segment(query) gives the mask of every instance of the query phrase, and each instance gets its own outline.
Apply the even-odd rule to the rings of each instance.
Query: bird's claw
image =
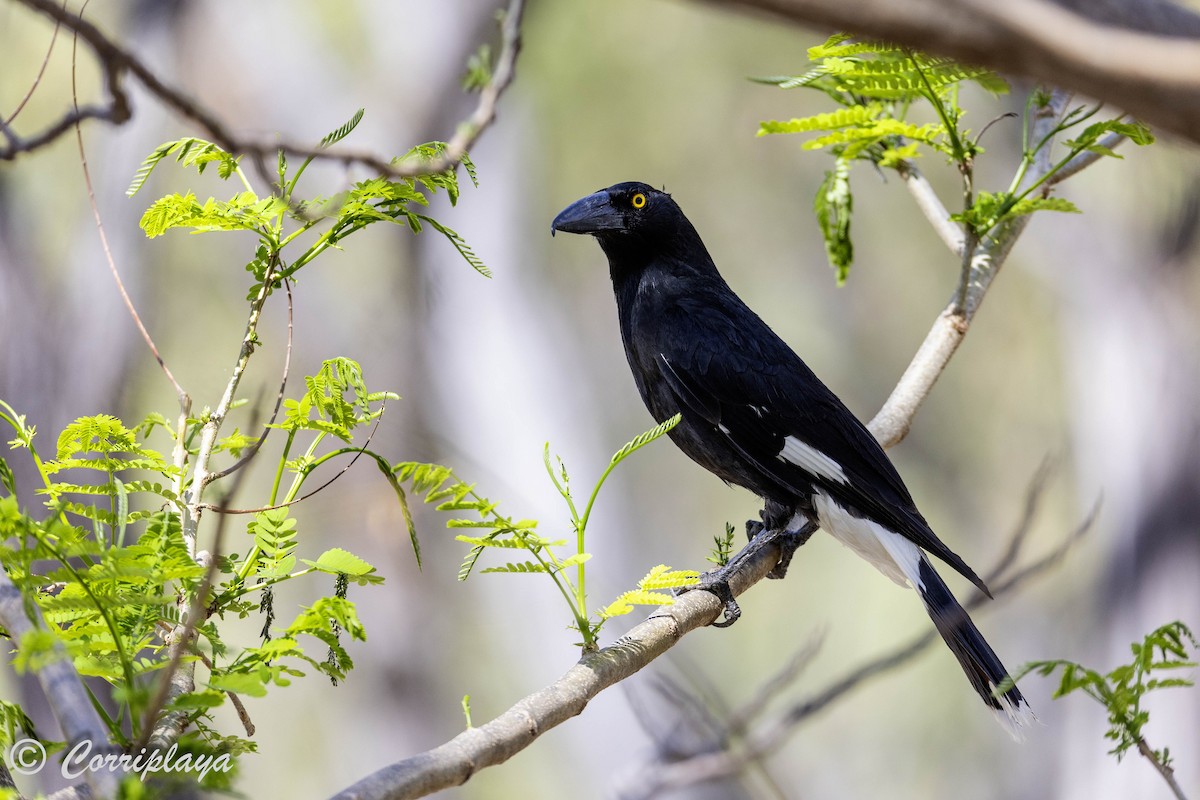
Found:
[[[749,519],[746,523],[746,531],[748,542],[753,543],[766,532],[770,534],[769,538],[778,541],[781,547],[781,554],[780,559],[766,577],[770,579],[783,579],[786,575],[788,568],[796,550],[807,541],[815,527],[810,530],[808,526],[798,531],[789,531],[779,528],[770,528],[762,521]]]
[[[676,596],[685,592],[697,590],[706,591],[716,596],[724,604],[723,618],[709,624],[714,627],[725,628],[733,624],[742,614],[741,610],[733,595],[724,568],[701,574],[696,584],[673,590]]]

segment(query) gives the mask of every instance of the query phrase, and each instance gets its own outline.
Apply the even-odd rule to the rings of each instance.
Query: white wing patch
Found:
[[[841,465],[827,455],[794,437],[789,435],[784,440],[784,445],[777,458],[800,467],[815,475],[844,484],[848,484],[848,479]]]
[[[814,496],[814,502],[820,526],[899,585],[906,586],[911,585],[919,591],[923,588],[919,578],[921,551],[911,541],[873,521],[853,515],[823,491],[817,490]]]

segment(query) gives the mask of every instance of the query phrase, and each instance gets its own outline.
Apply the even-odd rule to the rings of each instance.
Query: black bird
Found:
[[[652,416],[660,423],[680,412],[682,419],[669,436],[689,457],[725,481],[746,487],[765,500],[761,523],[747,523],[753,540],[743,553],[776,538],[785,552],[772,577],[782,577],[792,553],[820,526],[896,582],[916,588],[936,628],[958,660],[977,693],[1014,737],[1034,718],[1022,693],[1014,685],[998,697],[993,693],[1008,672],[933,567],[926,553],[937,556],[990,596],[982,580],[932,532],[886,454],[866,428],[785,343],[732,291],[720,274],[695,229],[669,194],[642,183],[620,183],[578,200],[555,217],[551,230],[594,235],[608,259],[624,346],[637,388]],[[725,578],[728,568],[701,585],[726,600],[725,626],[740,615]]]

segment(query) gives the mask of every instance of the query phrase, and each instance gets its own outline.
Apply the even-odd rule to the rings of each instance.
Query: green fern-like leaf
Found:
[[[142,188],[151,173],[158,164],[168,156],[174,154],[178,162],[185,166],[195,166],[201,174],[209,163],[218,162],[218,174],[223,179],[227,178],[237,169],[237,159],[230,153],[211,142],[193,137],[188,137],[159,145],[145,160],[135,174],[130,185],[126,191],[127,196],[132,196]]]
[[[797,118],[787,121],[765,121],[761,123],[758,135],[784,134],[834,130],[874,122],[883,112],[883,107],[879,104],[869,104],[840,109],[834,112],[823,113],[803,118]]]
[[[681,420],[681,414],[676,414],[653,428],[639,435],[626,444],[613,455],[610,462],[614,467],[634,452],[667,434],[677,426]]]
[[[699,578],[699,572],[692,570],[674,570],[667,566],[659,564],[655,567],[643,578],[638,583],[639,588],[648,590],[678,588],[695,584]]]
[[[340,141],[350,134],[357,126],[363,118],[365,109],[359,108],[351,118],[351,119],[338,128],[331,132],[321,139],[320,144],[320,148],[326,148]]]
[[[850,236],[850,229],[853,200],[849,180],[849,161],[845,158],[837,158],[834,169],[826,173],[825,179],[818,189],[814,202],[814,209],[824,240],[828,258],[835,271],[838,285],[843,285],[847,279],[853,259],[853,245]]]
[[[487,573],[503,573],[522,574],[545,573],[548,571],[546,566],[532,561],[526,561],[524,562],[508,563],[502,566],[485,568],[480,572]]]
[[[664,606],[673,604],[674,600],[673,596],[664,593],[635,589],[623,593],[610,604],[598,612],[598,616],[603,620],[631,613],[636,605]]]
[[[429,216],[418,214],[414,214],[413,216],[427,223],[447,239],[469,265],[484,277],[490,278],[494,275],[490,270],[461,236],[456,232]]]
[[[272,219],[281,209],[281,200],[272,196],[261,201],[254,193],[246,191],[236,195],[227,201],[219,201],[211,197],[201,204],[191,191],[185,195],[170,194],[159,199],[145,211],[139,224],[148,238],[155,238],[174,228],[190,228],[196,233],[224,230],[259,230],[270,224]]]

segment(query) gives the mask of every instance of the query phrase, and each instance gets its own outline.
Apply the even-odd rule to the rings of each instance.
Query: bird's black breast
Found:
[[[763,380],[763,365],[754,358],[751,332],[739,329],[738,315],[723,307],[723,299],[730,295],[727,286],[711,287],[691,274],[681,276],[651,265],[633,279],[616,285],[622,339],[637,389],[655,421],[661,422],[681,413],[681,421],[668,435],[682,451],[701,466],[726,481],[789,505],[797,499],[800,487],[782,487],[754,465],[720,430],[722,415],[728,412],[699,385],[694,392],[672,370],[672,365],[686,366],[690,381],[703,380],[708,371],[723,372],[731,368],[744,370],[755,380]],[[782,447],[782,437],[762,444],[774,455]]]

